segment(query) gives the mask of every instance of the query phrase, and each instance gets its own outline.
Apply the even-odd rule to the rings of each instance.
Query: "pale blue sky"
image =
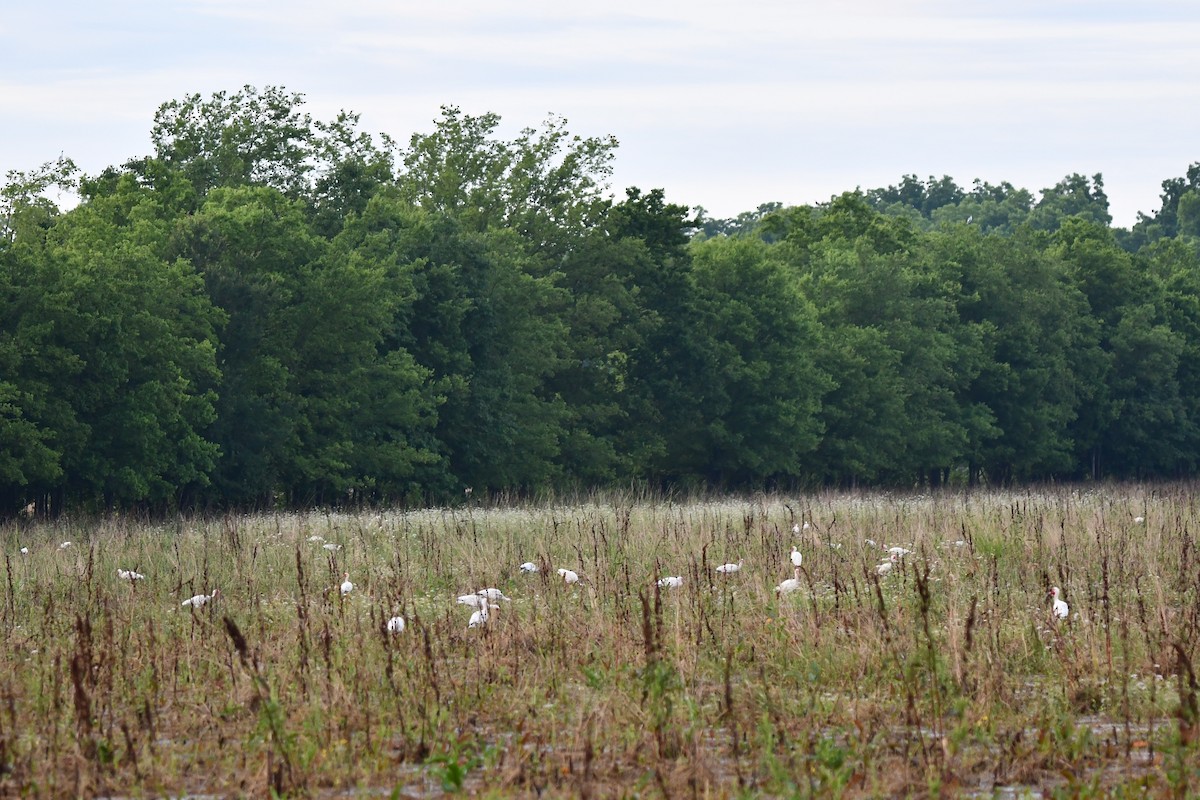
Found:
[[[611,189],[663,187],[672,202],[704,206],[712,216],[731,216],[770,200],[793,204],[823,201],[844,190],[894,184],[905,174],[951,176],[965,187],[976,177],[1039,191],[1070,173],[1103,174],[1117,225],[1132,225],[1138,211],[1156,211],[1161,183],[1200,159],[1200,5],[1187,0],[1040,0],[865,0],[845,3],[771,0],[669,2],[621,0],[583,5],[559,0],[463,0],[445,4],[402,0],[143,0],[71,2],[45,1],[8,9],[0,17],[0,172],[33,167],[64,153],[89,173],[148,152],[151,120],[160,103],[192,93],[274,85],[305,94],[309,113],[331,118],[340,108],[360,112],[364,129],[406,141],[413,132],[429,130],[441,104],[459,105],[468,113],[497,112],[512,131],[542,122],[550,112],[567,118],[571,132],[587,136],[613,134],[620,142]]]

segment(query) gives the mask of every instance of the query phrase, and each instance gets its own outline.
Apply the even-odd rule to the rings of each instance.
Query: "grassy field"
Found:
[[[1200,514],[1192,487],[1129,487],[926,496],[843,494],[674,502],[619,497],[572,505],[188,518],[156,524],[120,519],[11,524],[1,529],[4,558],[0,605],[0,796],[437,796],[458,791],[481,796],[847,797],[1200,796],[1196,662],[1200,621]],[[467,628],[472,609],[454,598],[487,587],[506,593],[483,627]],[[791,547],[802,551],[801,589],[778,597],[774,587],[792,576]],[[1056,584],[1071,607],[1067,620],[1054,620],[1048,594]],[[181,606],[182,600],[217,588],[217,597],[199,609]],[[574,569],[582,580],[568,587],[556,569]],[[398,635],[384,627],[398,613],[408,624]],[[684,578],[678,589],[656,586],[665,574]],[[893,545],[913,551],[893,563],[884,550]],[[716,565],[741,561],[740,572],[719,576]],[[355,589],[343,596],[338,587],[347,571]],[[119,578],[120,569],[141,572],[142,581]],[[541,566],[535,575],[518,570],[526,560]]]

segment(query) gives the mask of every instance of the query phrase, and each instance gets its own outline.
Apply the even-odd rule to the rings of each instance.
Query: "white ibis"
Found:
[[[29,551],[28,552],[28,547],[22,546],[24,547],[21,547],[19,552],[23,555],[27,555]]]
[[[798,523],[793,525],[792,530],[793,534],[798,534],[801,532],[801,528],[799,524]]]
[[[793,545],[790,557],[791,562],[794,568],[800,568],[802,564],[802,554],[795,545],[794,547]]]
[[[569,569],[559,568],[557,571],[567,585],[575,584],[579,581],[579,577],[577,573]]]
[[[458,596],[457,603],[467,605],[475,608],[479,608],[487,604],[487,599],[476,592],[475,594],[470,594]]]
[[[499,610],[499,606],[484,602],[471,616],[468,625],[469,628],[481,627],[489,621],[491,610]]]
[[[58,550],[63,550],[67,549],[71,547],[73,543],[69,541],[63,541],[59,546]]]
[[[327,543],[322,545],[323,549],[331,552],[335,552],[340,549],[341,549],[341,545],[336,543]]]
[[[535,573],[539,572],[539,567],[535,563],[527,561],[521,564],[519,568],[521,572],[526,573]]]
[[[1141,516],[1136,516],[1138,517],[1134,517],[1133,522],[1136,524],[1142,524],[1145,522],[1145,518]]]
[[[723,564],[715,568],[715,572],[722,574],[732,574],[740,571],[743,562],[739,562],[737,563],[729,563]]]
[[[394,616],[387,621],[386,627],[388,632],[395,634],[401,633],[405,630],[406,622],[402,616]]]
[[[876,573],[881,576],[887,576],[893,569],[895,563],[899,561],[899,556],[893,554],[886,560],[876,566]]]
[[[800,569],[798,565],[794,570],[794,577],[782,581],[775,589],[777,596],[791,593],[801,588],[800,573]]]
[[[892,556],[898,558],[902,558],[912,553],[910,549],[898,546],[888,547],[887,552]]]
[[[1053,599],[1052,604],[1052,613],[1055,619],[1066,619],[1069,614],[1069,608],[1067,603],[1061,599],[1061,591],[1059,587],[1055,586],[1051,590],[1050,595]]]
[[[504,595],[502,591],[496,588],[486,588],[475,592],[478,596],[482,597],[491,602],[496,602],[502,600],[511,602],[511,598]]]
[[[666,576],[657,581],[658,587],[674,588],[682,587],[683,581],[682,576]]]
[[[117,570],[118,577],[123,580],[136,581],[145,579],[145,575],[132,570],[128,570],[119,568]]]
[[[343,575],[344,579],[340,586],[340,591],[343,596],[347,595],[354,590],[354,584],[350,581],[348,571]]]
[[[320,542],[324,542],[324,537],[319,535],[312,535],[308,537],[308,541],[313,543]]]
[[[181,606],[186,607],[199,608],[214,600],[218,593],[219,589],[213,589],[211,594],[197,594],[181,602]]]

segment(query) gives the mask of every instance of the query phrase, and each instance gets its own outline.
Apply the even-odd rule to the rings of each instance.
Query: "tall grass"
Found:
[[[0,623],[0,795],[59,796],[264,795],[324,796],[397,789],[420,794],[466,789],[491,795],[831,796],[948,795],[1012,787],[1080,794],[1186,797],[1200,791],[1196,659],[1200,606],[1197,503],[1190,486],[1126,487],[927,496],[831,494],[692,501],[623,496],[566,504],[188,518],[157,525],[118,517],[6,526]],[[482,628],[471,629],[457,595],[494,585],[510,597]],[[776,598],[793,544],[804,552],[803,590]],[[1053,621],[1048,595],[1057,584],[1072,607],[1069,620]],[[884,577],[875,568],[892,544],[913,551]],[[198,610],[181,607],[182,599],[216,589],[218,598]],[[388,634],[385,621],[399,613],[409,622],[404,634]],[[583,580],[568,588],[553,570],[573,568]],[[656,586],[664,573],[685,577],[678,590]],[[714,566],[740,560],[741,572],[717,576]],[[337,588],[347,571],[357,588],[344,597]],[[146,574],[143,581],[120,580],[118,567]],[[517,570],[523,560],[542,565],[533,576]]]

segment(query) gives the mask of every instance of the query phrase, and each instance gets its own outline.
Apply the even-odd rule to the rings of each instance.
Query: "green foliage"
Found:
[[[246,506],[444,501],[465,491],[524,493],[644,482],[661,487],[842,484],[937,485],[947,482],[1188,475],[1200,464],[1200,164],[1163,183],[1163,206],[1129,231],[1113,230],[1102,176],[1070,175],[1038,196],[1010,184],[905,176],[895,186],[846,193],[811,207],[768,203],[728,221],[667,201],[665,190],[629,188],[619,203],[606,196],[617,144],[612,136],[576,136],[558,116],[505,139],[497,114],[473,116],[451,106],[404,147],[360,131],[355,113],[315,120],[298,93],[248,87],[164,103],[153,122],[151,154],[79,179],[69,158],[9,175],[0,199],[0,509],[187,505]],[[80,204],[61,212],[51,194],[79,186]]]

